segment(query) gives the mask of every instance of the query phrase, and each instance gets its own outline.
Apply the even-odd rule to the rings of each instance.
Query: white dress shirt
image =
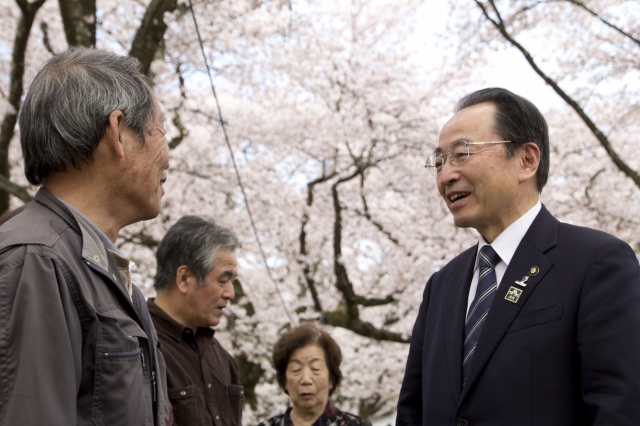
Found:
[[[506,229],[495,239],[491,245],[495,252],[500,256],[500,260],[495,267],[496,278],[498,287],[511,260],[519,244],[541,209],[541,204],[539,200],[531,209]],[[476,259],[473,276],[468,297],[467,314],[476,294],[479,276],[478,255],[476,255]],[[482,247],[488,244],[481,234],[478,245],[478,254]]]

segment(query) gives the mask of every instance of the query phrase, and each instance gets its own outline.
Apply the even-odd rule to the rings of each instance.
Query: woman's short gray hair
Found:
[[[157,292],[166,289],[175,282],[177,269],[185,264],[196,277],[199,283],[203,283],[206,276],[214,267],[216,253],[221,249],[232,250],[241,248],[241,244],[233,232],[228,228],[216,224],[213,218],[206,216],[184,216],[173,225],[162,239],[156,252],[157,268],[154,280],[154,286]]]
[[[80,161],[89,164],[93,161],[94,150],[105,133],[109,116],[115,109],[123,112],[125,124],[135,130],[144,142],[144,129],[154,113],[154,95],[147,78],[141,71],[140,62],[136,59],[92,48],[75,47],[48,60],[34,78],[20,112],[19,120],[21,145],[25,164],[25,174],[30,183],[39,186],[50,172],[65,172],[69,166],[79,168]]]

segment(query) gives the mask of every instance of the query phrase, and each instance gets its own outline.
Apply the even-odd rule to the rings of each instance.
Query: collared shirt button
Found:
[[[96,262],[99,262],[100,259],[98,255],[94,255],[94,257],[93,257]]]
[[[462,419],[457,422],[457,426],[468,426],[468,422],[464,419]]]
[[[219,420],[220,419],[219,415],[216,415],[216,420]]]
[[[183,396],[187,395],[186,394],[186,392],[187,391],[184,390],[180,391],[180,395]]]
[[[211,388],[212,386],[211,382],[210,384],[209,382],[207,385],[208,388]]]

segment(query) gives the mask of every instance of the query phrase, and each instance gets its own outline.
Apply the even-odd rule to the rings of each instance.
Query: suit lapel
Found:
[[[445,339],[446,354],[449,367],[450,380],[456,403],[460,400],[462,385],[462,360],[464,328],[469,289],[472,278],[477,250],[477,244],[462,254],[458,260],[456,267],[453,273],[449,275],[445,284],[445,296],[444,317],[442,322],[443,332]]]
[[[509,328],[532,293],[547,273],[553,266],[553,262],[543,254],[557,243],[557,230],[559,222],[543,207],[518,247],[501,281],[482,330],[473,359],[467,382],[462,392],[460,402],[465,397],[480,375]],[[525,287],[515,284],[515,280],[520,280],[529,274],[529,269],[535,265],[540,269],[537,275],[529,277]],[[505,297],[512,286],[523,291],[515,304],[505,298]]]

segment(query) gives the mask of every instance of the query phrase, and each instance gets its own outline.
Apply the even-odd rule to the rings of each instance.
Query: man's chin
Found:
[[[157,202],[152,203],[144,210],[143,214],[141,209],[141,216],[143,216],[142,220],[150,220],[155,218],[160,214],[161,210],[161,206],[160,199],[158,199]]]
[[[453,214],[454,223],[456,227],[461,228],[468,228],[472,227],[472,220],[468,217],[464,215],[460,214],[455,214],[451,213]]]

